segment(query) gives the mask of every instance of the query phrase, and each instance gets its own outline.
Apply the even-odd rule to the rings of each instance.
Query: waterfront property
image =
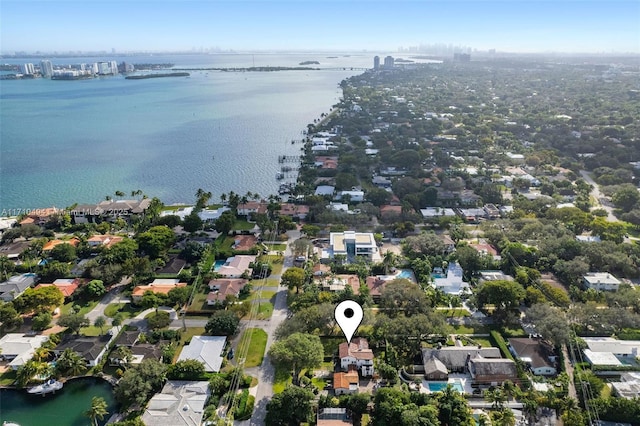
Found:
[[[25,363],[31,359],[36,350],[45,342],[49,339],[49,336],[38,335],[34,336],[28,336],[21,333],[7,333],[0,340],[0,360],[9,361],[8,365],[11,369],[16,370]]]

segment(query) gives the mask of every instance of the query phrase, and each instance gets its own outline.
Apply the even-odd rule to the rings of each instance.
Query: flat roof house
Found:
[[[590,289],[589,288],[601,291],[617,291],[621,282],[614,276],[606,272],[594,272],[586,274],[583,278],[583,283],[586,289]]]
[[[45,342],[49,339],[49,336],[38,335],[34,336],[28,336],[21,333],[9,333],[0,338],[0,359],[10,361],[8,365],[14,370],[16,370],[25,363],[31,359],[36,350]]]
[[[326,253],[329,258],[334,258],[339,255],[346,257],[347,262],[352,262],[358,257],[362,257],[369,261],[376,262],[382,260],[373,233],[363,233],[352,231],[346,231],[344,232],[334,232],[330,233],[330,246]]]

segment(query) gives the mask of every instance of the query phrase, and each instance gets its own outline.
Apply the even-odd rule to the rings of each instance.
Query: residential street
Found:
[[[598,202],[597,208],[601,208],[608,212],[607,220],[611,222],[615,222],[619,220],[614,216],[613,212],[614,208],[607,203],[603,204],[601,200],[605,197],[601,192],[598,185],[591,177],[588,172],[584,170],[580,170],[580,174],[583,178],[588,184],[592,185],[593,188],[591,192],[591,196]]]

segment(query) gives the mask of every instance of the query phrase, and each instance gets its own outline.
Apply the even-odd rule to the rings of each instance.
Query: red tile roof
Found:
[[[350,389],[350,385],[354,384],[357,385],[359,384],[359,377],[357,371],[351,371],[346,373],[342,372],[334,373],[333,380],[333,385],[334,389]]]
[[[358,338],[353,338],[350,344],[346,342],[339,344],[339,358],[344,358],[350,356],[356,359],[367,360],[371,360],[374,358],[372,350],[368,347],[368,341],[364,338],[356,337]]]

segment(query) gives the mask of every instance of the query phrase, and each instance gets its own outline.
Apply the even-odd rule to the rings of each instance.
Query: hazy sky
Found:
[[[440,43],[468,46],[482,50],[494,48],[499,51],[518,52],[640,52],[640,0],[540,0],[534,1],[436,0],[292,0],[288,1],[250,0],[70,0],[0,0],[0,49],[4,54],[16,51],[94,51],[185,50],[218,47],[222,49],[247,50],[319,49],[326,50],[395,50],[400,46]]]

